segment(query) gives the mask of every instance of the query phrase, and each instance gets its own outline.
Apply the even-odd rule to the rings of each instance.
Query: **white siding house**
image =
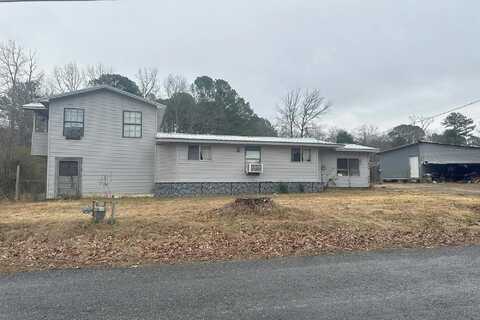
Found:
[[[123,194],[144,194],[152,192],[154,181],[155,137],[157,130],[157,114],[163,114],[163,107],[106,86],[92,88],[71,94],[52,97],[43,102],[48,108],[48,145],[46,154],[47,158],[47,198],[54,198],[61,195],[61,180],[65,180],[59,172],[60,161],[78,161],[78,181],[73,181],[79,185],[72,188],[76,190],[66,190],[82,195],[88,195],[109,192]],[[83,116],[83,135],[79,140],[67,139],[64,130],[66,111],[70,109],[82,110]],[[124,111],[131,111],[141,113],[141,133],[139,137],[126,137],[123,133]],[[44,142],[40,145],[36,145],[37,139],[32,139],[32,152],[44,147]],[[68,181],[63,182],[70,184],[73,178],[68,177]],[[34,129],[33,137],[40,136]]]
[[[213,189],[220,193],[232,193],[234,189],[245,190],[261,190],[265,185],[265,190],[275,190],[281,182],[293,190],[302,189],[318,190],[328,183],[333,186],[342,187],[368,187],[370,182],[369,176],[370,172],[369,167],[370,156],[377,149],[356,145],[346,145],[329,143],[309,138],[300,139],[261,137],[226,136],[158,133],[157,138],[155,177],[156,184],[166,188],[160,188],[162,193],[184,193],[188,194],[197,193],[199,189]],[[260,162],[262,166],[262,172],[258,174],[247,174],[248,162],[246,151],[249,147],[257,147],[260,153]],[[202,147],[206,147],[208,156],[204,159],[189,156],[189,148],[196,150]],[[348,165],[342,171],[338,167],[338,163]],[[300,154],[295,158],[294,154],[296,150],[301,150]],[[347,167],[350,163],[351,170]],[[180,184],[180,188],[175,187]]]
[[[67,196],[86,196],[105,193],[126,194],[155,194],[159,196],[186,195],[192,194],[273,192],[283,183],[292,191],[312,192],[321,191],[327,183],[341,187],[367,187],[369,183],[369,157],[377,149],[361,146],[330,143],[311,138],[248,137],[182,134],[158,132],[164,111],[164,106],[107,86],[100,86],[60,95],[23,106],[35,112],[35,129],[32,135],[32,154],[47,157],[47,198]]]

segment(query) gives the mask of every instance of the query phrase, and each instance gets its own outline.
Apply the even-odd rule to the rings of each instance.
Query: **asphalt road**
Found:
[[[131,269],[89,270],[73,270],[27,273],[0,276],[0,319],[225,319],[462,319],[480,319],[480,247],[388,251],[313,257],[276,259],[267,261],[235,262],[151,267]]]

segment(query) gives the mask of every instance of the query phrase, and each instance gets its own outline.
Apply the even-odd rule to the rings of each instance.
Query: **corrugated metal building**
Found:
[[[383,180],[393,180],[420,179],[427,176],[432,176],[433,179],[451,181],[468,180],[472,177],[480,175],[480,147],[468,146],[463,146],[420,141],[413,144],[402,146],[388,150],[379,153],[380,167],[380,175]]]

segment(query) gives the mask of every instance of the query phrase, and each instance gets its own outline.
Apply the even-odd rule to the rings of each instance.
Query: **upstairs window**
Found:
[[[133,111],[124,111],[123,114],[123,137],[132,138],[141,138],[142,136],[142,114],[141,112]]]
[[[36,112],[34,116],[35,118],[35,124],[34,129],[35,127],[35,132],[44,133],[46,133],[48,130],[48,113],[44,112]]]
[[[294,162],[301,162],[305,161],[310,162],[311,160],[311,149],[309,148],[297,147],[293,147],[291,150],[291,161]]]
[[[337,175],[340,176],[358,176],[360,175],[359,164],[359,159],[337,159]]]
[[[207,145],[201,145],[195,144],[193,145],[189,145],[188,148],[188,160],[199,160],[203,161],[212,160],[211,150],[211,146]]]
[[[64,120],[63,135],[68,139],[78,139],[84,135],[84,110],[76,108],[64,108]]]
[[[247,162],[253,162],[260,163],[261,161],[261,151],[260,147],[256,146],[247,146],[245,149],[245,158]]]

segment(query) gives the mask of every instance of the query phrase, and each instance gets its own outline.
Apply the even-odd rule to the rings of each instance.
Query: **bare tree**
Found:
[[[139,84],[139,88],[141,93],[144,98],[150,98],[155,99],[159,92],[160,88],[158,81],[158,69],[154,68],[142,68],[144,69],[139,69],[136,75]]]
[[[0,44],[0,85],[1,93],[5,94],[9,93],[13,88],[13,92],[23,76],[25,72],[25,67],[27,63],[27,59],[23,48],[17,45],[15,41],[8,41],[8,42]]]
[[[355,139],[357,143],[368,146],[372,147],[376,147],[382,149],[388,148],[390,143],[388,136],[384,132],[380,132],[377,126],[373,125],[365,125],[367,124],[361,126],[355,130]]]
[[[82,88],[86,85],[85,80],[85,74],[78,66],[76,62],[70,62],[62,66],[58,66],[54,67],[53,74],[53,87],[55,91],[61,93],[78,90]]]
[[[8,120],[10,128],[15,128],[20,120],[19,115],[22,111],[20,106],[33,98],[34,94],[39,89],[39,84],[43,77],[43,73],[39,71],[35,52],[25,50],[14,41],[9,41],[0,44],[0,85],[1,103],[0,108]]]
[[[166,98],[172,98],[175,94],[183,92],[188,92],[188,82],[187,80],[184,76],[176,74],[178,75],[169,74],[165,80],[164,79],[163,88],[166,94]]]
[[[425,133],[428,138],[430,135],[429,127],[432,125],[434,121],[434,117],[426,117],[414,114],[409,117],[410,121],[410,123],[414,126],[420,127]]]
[[[304,137],[308,135],[308,127],[313,125],[314,122],[324,113],[329,109],[331,105],[326,98],[321,95],[318,89],[311,90],[313,91],[305,90],[302,98],[302,102],[300,106],[299,116],[297,122],[297,126],[300,133],[300,137]]]
[[[20,46],[14,41],[0,43],[0,122],[2,127],[5,127],[4,132],[0,137],[4,145],[9,146],[9,149],[1,149],[5,158],[13,158],[16,146],[27,146],[30,140],[33,121],[31,113],[25,112],[20,106],[31,101],[37,95],[43,77],[43,73],[39,71],[35,52],[26,50]]]
[[[356,141],[360,144],[365,145],[372,145],[372,143],[376,140],[377,140],[380,135],[378,127],[374,125],[370,125],[364,124],[356,129],[355,132]]]
[[[325,97],[321,96],[320,91],[316,89],[311,91],[309,90],[294,89],[287,93],[281,100],[281,104],[277,106],[277,121],[281,134],[291,137],[299,136],[300,137],[310,136],[309,129],[316,127],[315,122],[321,115],[327,111],[330,106],[330,104]]]
[[[277,112],[278,114],[277,119],[279,130],[281,134],[289,137],[296,137],[296,125],[299,115],[300,106],[301,102],[301,89],[290,90],[281,100],[281,104],[277,105]]]
[[[90,85],[93,81],[94,80],[99,78],[103,75],[108,74],[112,74],[114,71],[112,67],[108,67],[102,64],[102,63],[98,63],[96,64],[87,66],[85,72],[84,72],[87,84],[88,85]]]

